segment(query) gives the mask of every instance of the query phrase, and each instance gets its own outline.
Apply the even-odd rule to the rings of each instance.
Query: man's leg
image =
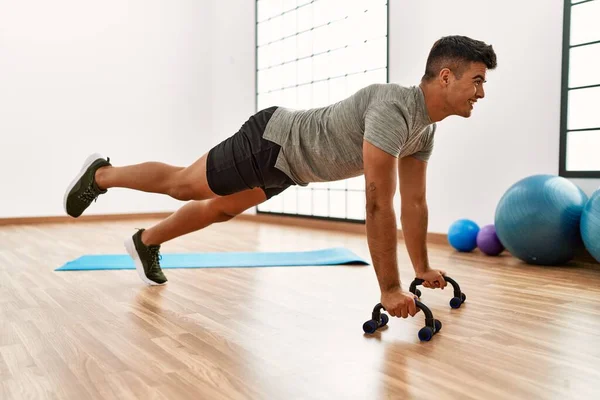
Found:
[[[107,192],[109,188],[127,188],[147,192],[165,194],[182,201],[209,199],[228,195],[273,183],[266,182],[263,173],[273,169],[279,150],[279,146],[262,138],[266,126],[277,107],[271,107],[250,117],[237,133],[222,141],[188,167],[174,166],[155,161],[120,167],[113,167],[109,159],[104,159],[100,154],[94,154],[86,159],[83,166],[68,187],[64,195],[64,207],[67,214],[73,217],[78,217],[101,195]],[[260,171],[256,171],[257,163]]]
[[[135,234],[125,240],[125,246],[128,252],[133,259],[140,278],[146,283],[152,285],[160,285],[166,283],[167,279],[160,266],[160,245],[167,241],[204,228],[216,222],[223,222],[231,219],[249,208],[264,202],[267,198],[266,193],[260,187],[225,196],[190,202],[181,208],[169,217],[148,229],[141,229]]]
[[[194,201],[188,203],[164,220],[144,231],[141,238],[144,244],[149,245],[160,245],[168,241],[178,237],[204,228],[214,223],[228,221],[244,211],[261,203],[267,199],[265,193],[260,187],[226,196],[214,198],[206,200]]]
[[[106,189],[118,187],[153,193],[165,194],[182,201],[195,200],[201,200],[216,197],[209,186],[206,177],[206,169],[208,153],[205,154],[188,167],[174,166],[159,162],[147,162],[123,167],[107,166],[99,168],[95,174],[96,184],[102,189]]]
[[[187,167],[174,166],[159,162],[146,162],[134,165],[118,167],[112,166],[109,159],[105,159],[99,154],[94,154],[88,157],[80,171],[65,192],[64,201],[65,212],[72,217],[79,217],[99,195],[106,193],[109,188],[119,187],[154,193],[165,194],[182,201],[213,198],[217,196],[210,188],[207,181],[207,165],[208,153],[206,153],[191,165]]]
[[[110,161],[97,154],[89,157],[65,193],[65,211],[74,218],[80,216],[98,196],[105,193],[110,188],[118,187],[169,195],[180,200],[194,200],[154,227],[139,230],[125,241],[126,249],[133,259],[142,280],[151,285],[166,283],[166,279],[160,267],[160,245],[166,241],[203,228],[215,222],[225,221],[279,193],[294,182],[275,167],[280,148],[277,144],[262,138],[267,122],[277,107],[273,107],[262,111],[251,117],[238,132],[220,143],[188,167],[179,167],[157,162],[149,162],[121,167],[111,166]]]

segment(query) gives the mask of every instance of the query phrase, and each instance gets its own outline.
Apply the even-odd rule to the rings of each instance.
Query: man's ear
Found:
[[[439,76],[439,81],[441,85],[445,87],[445,86],[449,86],[452,73],[450,69],[448,68],[444,68],[440,71]]]

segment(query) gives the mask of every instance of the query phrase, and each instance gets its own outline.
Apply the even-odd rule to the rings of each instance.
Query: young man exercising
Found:
[[[401,222],[406,245],[416,276],[424,280],[424,286],[443,289],[446,285],[443,271],[430,268],[426,244],[428,213],[426,198],[426,168],[433,146],[437,123],[452,114],[468,118],[476,101],[483,98],[487,70],[496,68],[496,55],[491,45],[463,36],[448,36],[435,42],[428,57],[424,75],[418,86],[405,87],[395,84],[371,84],[342,101],[325,107],[306,110],[293,110],[280,107],[267,108],[250,117],[237,133],[220,143],[188,167],[177,167],[158,162],[147,162],[135,165],[116,167],[98,154],[90,156],[65,193],[64,203],[66,214],[78,218],[98,196],[115,187],[165,194],[188,203],[166,219],[147,229],[140,229],[124,242],[142,280],[151,285],[164,284],[167,280],[160,267],[159,250],[162,243],[219,222],[224,222],[282,192],[292,185],[305,186],[309,183],[346,179],[364,174],[366,194],[366,230],[369,249],[381,292],[381,302],[390,315],[405,318],[417,314],[413,294],[402,289],[397,262],[397,227],[393,200],[398,183],[401,197]]]

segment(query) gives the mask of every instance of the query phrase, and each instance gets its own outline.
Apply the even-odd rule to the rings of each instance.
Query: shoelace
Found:
[[[151,265],[151,270],[154,271],[160,270],[160,261],[162,257],[159,251],[160,247],[158,246],[151,246],[147,249],[150,257]]]
[[[78,196],[83,201],[91,203],[92,201],[96,201],[101,192],[99,191],[95,188],[93,183],[90,183],[89,185],[83,193]],[[110,159],[111,158],[107,157],[107,163],[110,163]]]
[[[90,184],[83,193],[80,194],[79,197],[82,201],[89,202],[96,201],[100,193],[93,187],[93,183],[90,183]]]

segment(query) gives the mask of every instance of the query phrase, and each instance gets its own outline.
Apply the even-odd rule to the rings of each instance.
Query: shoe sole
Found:
[[[67,209],[67,199],[69,194],[88,168],[89,168],[92,163],[98,159],[104,157],[98,153],[94,153],[89,156],[85,161],[81,169],[77,175],[68,186],[63,199],[63,207],[66,214],[68,214]]]
[[[132,237],[128,237],[124,242],[125,247],[130,257],[134,260],[135,266],[139,276],[144,283],[151,285],[158,285],[156,286],[164,285],[166,283],[158,283],[153,281],[146,277],[143,265],[139,257],[135,248],[135,244]]]

